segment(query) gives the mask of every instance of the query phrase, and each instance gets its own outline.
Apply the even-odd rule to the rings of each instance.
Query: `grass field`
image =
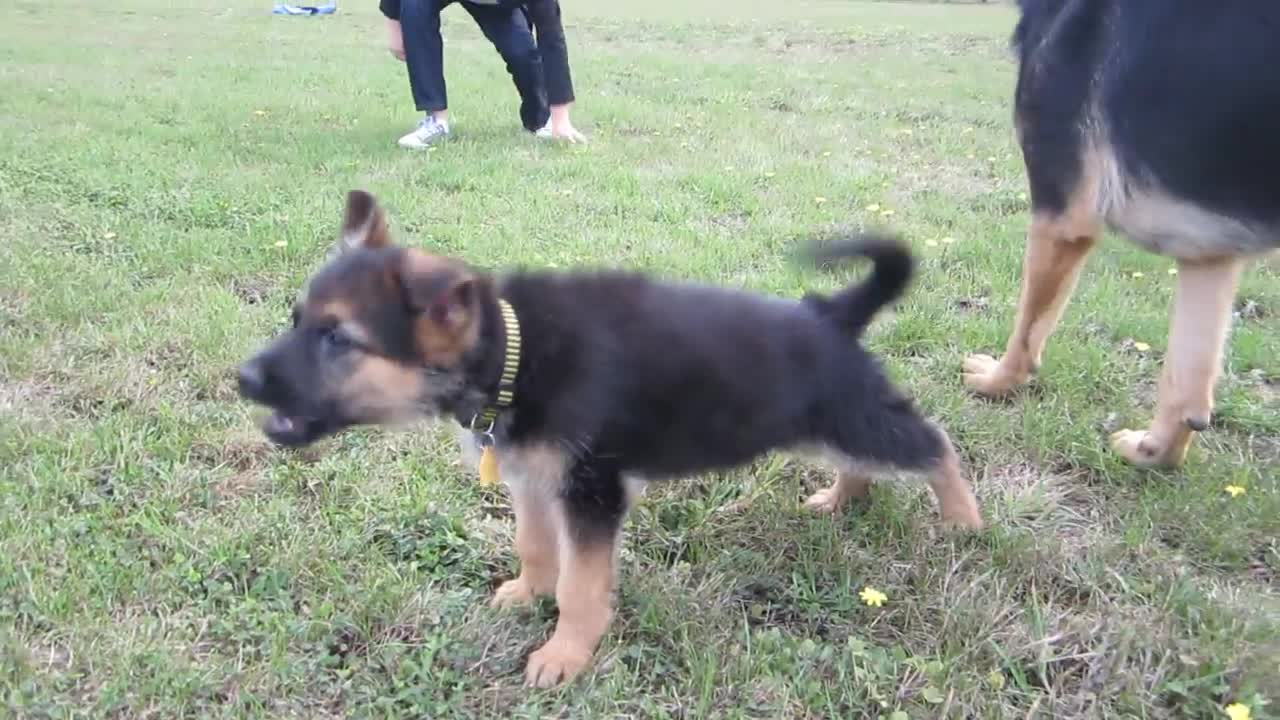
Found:
[[[1094,255],[1035,385],[1003,404],[973,399],[959,381],[963,356],[1003,348],[1016,296],[1027,207],[1010,118],[1013,65],[1006,48],[1014,17],[1009,7],[800,0],[749,10],[729,0],[565,3],[585,147],[545,145],[518,131],[513,91],[498,59],[460,8],[445,11],[454,140],[431,153],[404,153],[393,142],[415,122],[402,67],[385,53],[375,4],[349,2],[330,19],[271,18],[266,0],[199,3],[12,0],[0,12],[0,715],[16,717],[442,717],[851,718],[1223,717],[1227,703],[1251,704],[1254,718],[1279,717],[1280,639],[1280,291],[1275,269],[1257,268],[1244,281],[1214,422],[1181,472],[1151,473],[1124,467],[1105,447],[1108,428],[1146,425],[1166,334],[1170,262],[1111,240]],[[235,392],[233,366],[284,324],[294,293],[334,238],[346,189],[374,190],[404,242],[460,255],[482,266],[612,264],[794,296],[849,280],[795,270],[787,255],[801,239],[840,229],[883,224],[907,235],[922,261],[910,298],[873,328],[869,342],[959,445],[990,526],[972,537],[940,534],[927,492],[912,485],[879,485],[872,502],[834,519],[810,517],[799,505],[824,474],[784,458],[654,489],[628,520],[616,621],[587,677],[559,691],[522,689],[523,658],[547,636],[556,614],[549,601],[528,614],[487,610],[488,593],[515,570],[508,503],[462,473],[446,432],[353,432],[305,454],[267,448]],[[858,600],[867,585],[889,596],[879,609]]]

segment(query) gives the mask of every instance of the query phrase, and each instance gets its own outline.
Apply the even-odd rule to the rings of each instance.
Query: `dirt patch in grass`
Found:
[[[48,419],[58,411],[59,402],[56,385],[34,379],[0,380],[0,414],[28,420],[39,420]]]
[[[233,294],[245,305],[257,305],[267,301],[280,292],[280,285],[276,280],[268,276],[256,275],[233,278],[230,283],[230,288]]]
[[[215,440],[197,440],[190,449],[189,460],[214,472],[219,478],[213,482],[212,490],[218,500],[228,502],[255,494],[262,486],[265,470],[271,462],[275,449],[265,440],[240,433],[223,435]]]

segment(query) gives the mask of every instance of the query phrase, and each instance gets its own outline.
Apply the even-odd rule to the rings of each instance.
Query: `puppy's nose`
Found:
[[[240,395],[252,398],[260,396],[264,389],[265,383],[265,372],[261,362],[256,360],[250,360],[240,366],[238,373]]]

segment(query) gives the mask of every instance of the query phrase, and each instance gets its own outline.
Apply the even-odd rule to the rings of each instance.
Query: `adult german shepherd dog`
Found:
[[[1020,0],[1021,16],[1012,39],[1020,62],[1015,97],[1015,122],[1029,181],[1032,210],[1016,319],[1003,358],[975,355],[964,360],[964,380],[977,393],[997,397],[1028,381],[1038,367],[1045,342],[1058,321],[1086,257],[1105,224],[1146,249],[1175,258],[1179,276],[1154,420],[1146,430],[1120,430],[1112,436],[1112,448],[1127,460],[1142,466],[1177,466],[1184,459],[1194,433],[1209,427],[1214,391],[1239,276],[1246,262],[1280,246],[1280,80],[1280,3],[1233,0]]]

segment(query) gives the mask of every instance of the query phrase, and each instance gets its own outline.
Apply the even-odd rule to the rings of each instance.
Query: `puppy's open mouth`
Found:
[[[290,416],[277,411],[267,417],[262,426],[263,431],[271,441],[283,446],[292,447],[307,445],[326,433],[329,424],[319,419],[302,416]]]

